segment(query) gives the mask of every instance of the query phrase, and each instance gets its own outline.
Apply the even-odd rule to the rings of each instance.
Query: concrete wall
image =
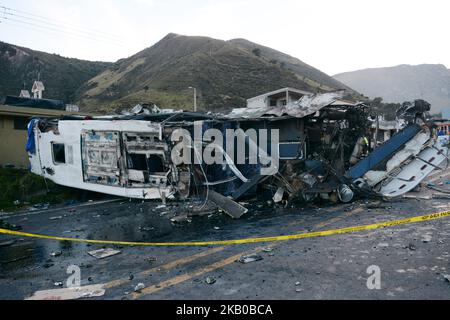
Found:
[[[254,108],[267,107],[267,105],[266,96],[260,96],[262,97],[258,97],[252,98],[247,100],[247,108]]]
[[[0,166],[10,165],[14,165],[21,168],[28,168],[30,164],[29,165],[28,155],[25,150],[27,139],[27,130],[18,130],[14,129],[14,117],[12,116],[0,115]]]

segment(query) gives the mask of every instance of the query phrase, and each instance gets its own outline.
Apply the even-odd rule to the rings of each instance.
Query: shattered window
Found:
[[[144,171],[148,170],[146,154],[129,154],[128,161],[128,168],[131,169]]]
[[[164,170],[163,160],[160,156],[154,155],[150,155],[148,159],[148,163],[149,171],[152,172],[163,172]]]
[[[61,163],[59,164],[64,164],[66,163],[65,158],[65,146],[64,144],[56,143],[52,143],[53,159],[55,164]]]

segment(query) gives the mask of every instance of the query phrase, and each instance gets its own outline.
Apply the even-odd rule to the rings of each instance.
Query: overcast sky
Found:
[[[226,40],[236,38],[244,38],[287,53],[331,75],[364,68],[390,66],[401,64],[441,63],[450,68],[450,43],[447,38],[450,27],[450,0],[306,0],[279,0],[275,1],[255,0],[198,0],[194,1],[162,0],[0,0],[0,5],[17,11],[0,8],[0,40],[34,49],[70,57],[92,60],[115,61],[129,56],[153,44],[170,32],[186,35],[201,35]],[[47,22],[41,17],[48,17]]]

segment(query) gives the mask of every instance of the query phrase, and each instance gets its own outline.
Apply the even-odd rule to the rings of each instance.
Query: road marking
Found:
[[[151,286],[145,288],[139,292],[135,292],[131,294],[132,299],[138,299],[145,295],[148,295],[159,291],[176,285],[189,280],[195,277],[198,277],[204,274],[226,266],[231,264],[237,260],[242,256],[263,250],[266,247],[258,247],[249,251],[240,253],[224,259],[207,266],[201,268],[196,271],[179,275]],[[318,224],[313,227],[313,229],[318,229],[325,226],[343,219],[344,218],[363,211],[362,209],[358,208],[357,209],[347,212],[342,215],[328,220]],[[271,246],[272,249],[281,244],[279,243]]]
[[[176,276],[167,280],[163,281],[159,283],[145,288],[138,292],[135,292],[131,294],[132,299],[137,299],[145,295],[148,295],[164,289],[181,283],[204,274],[224,267],[233,263],[241,257],[241,256],[251,254],[260,251],[264,249],[263,247],[258,247],[251,250],[233,255],[225,259],[216,262],[207,266],[200,268],[195,271]]]
[[[346,212],[345,212],[340,216],[338,216],[329,220],[323,222],[316,225],[314,229],[319,229],[333,223],[338,221],[345,217],[348,217],[352,215],[364,212],[365,210],[361,208],[357,208],[350,211]]]
[[[217,247],[192,255],[175,260],[159,266],[148,269],[137,274],[142,277],[147,276],[152,273],[156,273],[162,269],[165,270],[169,270],[178,267],[196,260],[203,257],[222,251],[227,247],[222,246],[221,247]],[[129,283],[130,280],[127,278],[123,278],[121,279],[114,280],[105,284],[104,288],[110,288],[118,286]]]

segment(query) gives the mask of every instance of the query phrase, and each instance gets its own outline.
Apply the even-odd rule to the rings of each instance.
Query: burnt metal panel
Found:
[[[120,185],[120,171],[119,159],[121,158],[120,145],[120,137],[119,132],[113,131],[83,131],[81,139],[83,174],[83,178],[85,182],[116,186]]]

